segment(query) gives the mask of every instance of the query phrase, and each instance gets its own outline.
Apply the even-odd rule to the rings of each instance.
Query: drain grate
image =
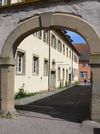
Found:
[[[94,134],[100,134],[100,128],[94,128]]]

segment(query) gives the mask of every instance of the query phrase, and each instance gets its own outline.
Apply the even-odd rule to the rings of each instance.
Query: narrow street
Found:
[[[91,104],[92,88],[89,86],[76,86],[68,89],[44,98],[33,102],[26,105],[18,105],[15,107],[19,110],[31,111],[34,112],[49,115],[52,117],[57,118],[63,119],[67,121],[78,122],[80,123],[81,122],[85,120],[90,120],[90,108]]]

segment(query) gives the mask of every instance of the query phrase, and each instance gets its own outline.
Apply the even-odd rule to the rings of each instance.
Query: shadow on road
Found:
[[[31,103],[26,105],[16,105],[15,107],[19,110],[32,111],[49,115],[53,117],[60,118],[69,121],[78,122],[82,122],[83,120],[90,119],[91,110],[91,106],[92,90],[91,86],[74,86],[76,87],[71,87],[71,88],[55,94],[45,98]]]

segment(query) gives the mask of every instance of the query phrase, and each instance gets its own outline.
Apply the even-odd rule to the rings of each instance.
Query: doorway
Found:
[[[54,90],[56,87],[56,72],[55,71],[51,71],[51,90]]]

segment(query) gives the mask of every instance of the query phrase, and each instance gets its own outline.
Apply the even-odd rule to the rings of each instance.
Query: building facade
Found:
[[[76,50],[60,30],[52,30],[50,31],[42,30],[33,34],[32,34],[23,40],[18,47],[16,54],[16,59],[15,78],[15,91],[18,91],[18,89],[23,88],[28,91],[31,92],[37,92],[45,90],[48,90],[48,87],[50,83],[50,86],[51,90],[56,88],[63,87],[69,84],[69,83],[73,83],[77,81],[78,81],[78,68],[79,58],[79,54]]]
[[[80,54],[79,63],[79,81],[82,82],[85,80],[88,82],[90,82],[91,76],[91,68],[89,64],[89,60],[90,52],[89,48],[87,44],[74,44],[74,46]]]
[[[2,5],[1,3],[2,6],[6,5],[13,4],[20,2],[24,2],[33,1],[31,0],[1,0]]]

